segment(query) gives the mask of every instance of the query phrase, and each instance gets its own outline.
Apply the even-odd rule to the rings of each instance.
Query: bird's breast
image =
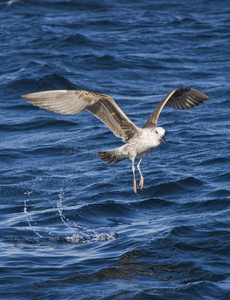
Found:
[[[142,153],[147,152],[151,149],[160,145],[160,140],[156,133],[151,129],[142,129],[140,132],[131,139],[129,140],[128,145],[129,143],[129,148],[131,151],[135,151],[137,155],[141,154]]]

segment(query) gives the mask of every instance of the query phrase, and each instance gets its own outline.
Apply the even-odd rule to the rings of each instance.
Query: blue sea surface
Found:
[[[226,0],[196,0],[192,1],[168,0],[107,1],[103,0],[39,0],[5,1],[0,2],[0,82],[0,126],[1,130],[0,159],[0,299],[52,299],[169,300],[226,300],[230,299],[230,2]],[[197,88],[212,98],[202,105],[186,111],[178,111],[165,107],[162,112],[158,124],[166,129],[166,143],[151,151],[141,164],[145,180],[144,190],[133,193],[131,160],[125,160],[117,164],[108,165],[98,159],[95,152],[120,146],[123,142],[117,138],[96,118],[86,111],[78,115],[65,116],[37,108],[26,102],[20,95],[32,92],[59,89],[81,89],[95,91],[110,95],[137,126],[143,126],[156,105],[172,90],[182,86]]]

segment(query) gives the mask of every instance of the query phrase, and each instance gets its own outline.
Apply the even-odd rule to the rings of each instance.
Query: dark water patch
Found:
[[[24,1],[12,2],[12,5],[7,6],[6,3],[11,1],[5,1],[4,6],[8,7],[8,10],[14,10],[18,9],[20,11],[21,6],[24,9],[29,7],[34,8],[36,8],[36,12],[39,12],[47,7],[47,5],[51,5],[52,9],[53,10],[57,9],[57,11],[67,11],[71,12],[76,9],[81,11],[90,10],[95,10],[96,12],[102,10],[102,11],[107,7],[105,3],[98,3],[91,1],[85,1],[87,2],[83,3],[80,1],[67,1],[59,0],[54,2],[50,0],[41,1],[41,2],[37,0],[31,1],[33,0],[26,0]],[[37,8],[37,7],[38,5],[40,9]]]
[[[173,248],[177,249],[191,253],[192,252],[207,253],[209,256],[209,253],[213,253],[213,259],[220,260],[219,255],[224,255],[222,256],[228,255],[229,247],[230,243],[225,243],[224,242],[225,246],[223,246],[223,241],[228,240],[229,232],[228,230],[213,230],[214,226],[213,222],[212,224],[204,225],[200,228],[196,228],[195,226],[182,226],[175,228],[171,230],[170,234],[177,236],[178,241],[174,243]],[[216,247],[213,249],[213,245]]]
[[[74,275],[61,281],[49,281],[41,285],[44,288],[53,285],[59,286],[60,285],[80,282],[85,285],[88,282],[107,282],[105,281],[113,282],[118,280],[120,282],[132,280],[135,284],[137,280],[142,281],[144,278],[148,283],[148,280],[155,285],[155,293],[159,286],[159,282],[171,283],[174,282],[174,289],[186,288],[188,284],[200,283],[205,281],[211,283],[219,282],[226,279],[229,275],[218,275],[214,272],[210,270],[197,266],[193,263],[189,262],[174,262],[161,264],[159,262],[159,258],[157,259],[148,254],[144,254],[137,250],[133,250],[133,251],[122,256],[120,260],[115,264],[113,266],[101,269],[95,273]],[[190,279],[184,282],[184,277],[188,278]]]
[[[88,0],[84,3],[80,1],[68,1],[58,0],[56,3],[57,6],[58,4],[59,9],[68,7],[72,10],[75,6],[78,10],[84,10],[82,11],[89,10],[94,10],[97,12],[101,10],[104,11],[107,6],[105,2],[106,1],[103,1],[100,3]],[[53,3],[51,0],[48,0],[43,3],[46,5],[48,3],[54,4]],[[38,2],[39,4],[39,1]]]
[[[228,164],[230,161],[230,159],[226,157],[216,157],[218,158],[213,158],[205,160],[199,163],[199,165],[207,166],[212,165],[217,165],[222,164],[220,165]]]
[[[110,70],[115,70],[121,67],[121,63],[115,56],[107,54],[108,55],[99,56],[101,55],[82,55],[79,60],[79,64],[85,66],[87,70],[93,70],[97,69],[102,70],[107,69],[109,66]]]
[[[181,193],[184,192],[193,192],[195,188],[197,188],[203,185],[205,183],[201,180],[193,177],[188,177],[183,179],[169,182],[160,184],[155,187],[156,192],[160,195],[164,195],[168,193],[175,194]]]
[[[230,182],[230,172],[227,172],[223,174],[218,174],[218,176],[216,176],[216,181],[223,182],[221,183],[228,182],[226,183]]]
[[[147,199],[139,201],[129,204],[131,206],[137,209],[143,209],[145,210],[159,208],[171,207],[174,203],[171,202],[163,199],[154,198],[151,198]]]
[[[68,37],[64,39],[64,42],[69,43],[72,45],[77,44],[75,45],[82,46],[90,46],[92,44],[92,40],[85,36],[81,34],[77,33],[78,34],[68,36]]]
[[[16,198],[23,196],[25,191],[23,186],[19,183],[14,181],[14,178],[7,178],[1,183],[0,188],[1,194],[5,200],[1,202],[3,203],[6,202],[10,202],[11,197]]]
[[[230,196],[230,190],[226,188],[222,187],[224,188],[219,188],[214,190],[216,191],[212,191],[207,195],[210,197],[216,197],[220,199],[224,198],[228,198],[229,200]]]
[[[155,300],[169,300],[173,297],[176,299],[187,299],[191,300],[198,299],[203,299],[203,294],[208,299],[223,299],[230,296],[230,292],[226,291],[222,288],[218,286],[218,284],[202,281],[197,283],[184,285],[186,286],[167,288],[169,287],[161,288],[162,289],[156,288],[152,288],[142,292],[137,292],[134,297],[130,290],[130,298],[128,294],[126,299]],[[122,299],[122,297],[115,297],[111,299],[118,300]]]
[[[229,209],[230,205],[230,199],[227,198],[223,199],[215,198],[213,199],[212,199],[204,201],[191,201],[190,203],[186,203],[182,205],[182,210],[189,212],[196,213],[205,213],[203,214],[210,212],[220,212]]]
[[[13,91],[17,90],[18,94],[17,95],[25,94],[29,92],[42,91],[46,90],[65,89],[76,89],[76,86],[69,80],[62,76],[55,73],[51,73],[53,74],[46,75],[40,78],[33,78],[21,79],[13,81],[8,84],[6,88],[9,94],[14,94],[15,92]]]
[[[77,214],[79,214],[80,215],[82,219],[86,219],[94,224],[100,220],[100,223],[103,222],[103,219],[107,219],[114,223],[121,222],[124,224],[130,222],[131,214],[132,216],[132,211],[129,206],[119,203],[117,203],[113,201],[107,201],[99,204],[95,203],[86,205],[77,210]]]
[[[16,123],[14,119],[14,124],[2,125],[1,127],[2,131],[9,132],[15,131],[14,132],[26,130],[28,132],[33,130],[33,131],[38,129],[40,130],[47,131],[53,128],[58,129],[70,128],[76,125],[76,123],[72,121],[68,120],[62,120],[49,118],[37,117],[39,118],[35,119],[31,122],[29,119],[29,121],[25,120],[22,124],[22,122]]]

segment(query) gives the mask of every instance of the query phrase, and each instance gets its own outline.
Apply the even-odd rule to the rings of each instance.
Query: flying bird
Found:
[[[113,162],[116,163],[128,158],[132,161],[133,183],[134,192],[137,193],[137,188],[135,172],[135,158],[139,155],[139,161],[137,166],[140,176],[140,180],[139,184],[141,189],[143,189],[144,183],[144,178],[140,166],[142,160],[152,148],[159,146],[161,141],[165,142],[165,129],[161,127],[157,127],[159,116],[164,106],[167,106],[178,110],[189,109],[200,104],[209,99],[209,96],[195,89],[187,87],[181,87],[170,92],[158,105],[148,119],[143,128],[136,126],[127,116],[110,96],[100,93],[82,90],[58,90],[38,92],[22,95],[27,101],[38,107],[58,113],[66,115],[76,114],[81,112],[86,109],[93,114],[103,122],[113,133],[117,137],[122,139],[125,144],[120,147],[106,151],[97,152],[98,157],[103,161],[109,163]]]

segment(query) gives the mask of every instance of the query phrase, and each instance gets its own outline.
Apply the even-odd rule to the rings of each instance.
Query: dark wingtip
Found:
[[[210,98],[209,96],[198,90],[192,88],[186,87],[182,87],[177,89],[176,89],[166,104],[166,106],[172,107],[172,108],[181,110],[185,109],[189,109],[195,106],[202,104],[202,103]]]
[[[192,94],[196,97],[198,97],[202,100],[206,100],[210,99],[210,96],[206,94],[204,94],[204,93],[200,91],[195,89],[191,89]]]
[[[193,88],[187,87],[181,87],[177,89],[174,93],[172,97],[180,97],[187,94],[187,95],[189,94],[193,96],[201,99],[206,100],[210,99],[210,96],[209,96],[198,90]]]

